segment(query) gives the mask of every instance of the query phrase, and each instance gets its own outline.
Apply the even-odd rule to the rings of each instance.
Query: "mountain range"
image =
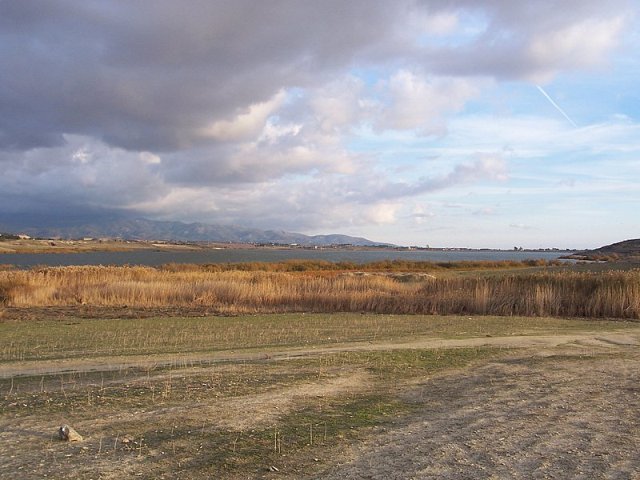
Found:
[[[200,223],[187,223],[175,221],[157,221],[141,218],[135,219],[122,219],[104,220],[98,223],[90,223],[61,226],[48,225],[35,227],[31,226],[0,225],[0,231],[12,231],[40,238],[52,238],[73,239],[89,237],[94,238],[119,238],[127,240],[155,240],[190,242],[281,244],[294,244],[310,246],[343,245],[365,246],[390,245],[358,237],[337,234],[317,235],[312,236],[278,230],[263,230],[231,225],[220,225]]]

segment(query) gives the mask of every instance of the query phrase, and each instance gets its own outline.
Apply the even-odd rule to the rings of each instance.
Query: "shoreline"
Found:
[[[107,252],[150,251],[193,251],[234,249],[239,250],[316,250],[351,251],[401,251],[466,252],[548,252],[569,255],[577,251],[570,249],[548,248],[526,249],[515,250],[511,249],[487,248],[394,246],[384,245],[377,246],[367,245],[319,245],[279,244],[224,242],[208,242],[204,241],[184,242],[153,240],[98,240],[94,239],[78,240],[27,239],[0,241],[0,255],[5,254],[55,254]]]

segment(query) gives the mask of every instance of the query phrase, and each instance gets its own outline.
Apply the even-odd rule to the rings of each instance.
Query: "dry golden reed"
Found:
[[[212,312],[227,313],[288,312],[362,312],[408,314],[462,314],[583,317],[640,318],[640,270],[613,272],[573,272],[569,271],[487,275],[444,276],[440,277],[419,273],[405,275],[398,273],[398,269],[359,274],[326,268],[315,271],[292,264],[284,268],[233,270],[209,266],[121,267],[98,267],[92,266],[43,268],[24,271],[14,270],[0,271],[0,305],[21,307],[90,305],[95,306],[127,306],[133,308],[174,307],[202,307]],[[413,272],[420,271],[414,264]]]

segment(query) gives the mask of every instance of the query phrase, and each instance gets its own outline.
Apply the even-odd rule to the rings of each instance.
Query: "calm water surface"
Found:
[[[0,264],[7,264],[22,268],[29,268],[37,265],[50,266],[89,265],[137,265],[156,266],[168,263],[190,263],[199,264],[236,262],[275,262],[288,260],[311,259],[327,260],[331,262],[348,261],[356,263],[364,263],[382,260],[438,261],[487,261],[536,259],[553,260],[568,252],[562,251],[549,252],[507,251],[403,251],[385,250],[363,251],[335,250],[271,249],[224,249],[220,250],[184,251],[161,251],[109,252],[68,253],[44,254],[0,254]]]

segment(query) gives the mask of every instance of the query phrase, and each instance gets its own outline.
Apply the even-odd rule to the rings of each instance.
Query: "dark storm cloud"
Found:
[[[266,100],[283,87],[301,85],[316,81],[349,62],[359,51],[370,49],[383,40],[387,41],[394,24],[388,21],[394,9],[389,2],[293,2],[289,1],[177,2],[31,2],[0,2],[0,56],[4,59],[0,75],[0,140],[5,148],[22,149],[60,144],[63,132],[96,136],[113,145],[131,149],[165,150],[185,148],[196,140],[196,130],[208,123],[228,116],[252,103]]]
[[[401,64],[420,62],[428,69],[446,74],[475,74],[521,77],[557,67],[525,53],[535,35],[560,28],[584,16],[607,12],[598,2],[569,1],[565,2],[439,1],[312,1],[274,0],[113,2],[95,1],[38,1],[0,2],[0,148],[19,149],[62,144],[64,133],[93,135],[112,145],[129,149],[164,150],[183,149],[202,141],[196,132],[208,123],[228,117],[251,104],[266,100],[283,88],[319,84],[355,61],[374,63],[392,60]],[[413,16],[463,8],[486,17],[486,28],[471,43],[458,47],[418,48],[406,34],[405,24]]]

